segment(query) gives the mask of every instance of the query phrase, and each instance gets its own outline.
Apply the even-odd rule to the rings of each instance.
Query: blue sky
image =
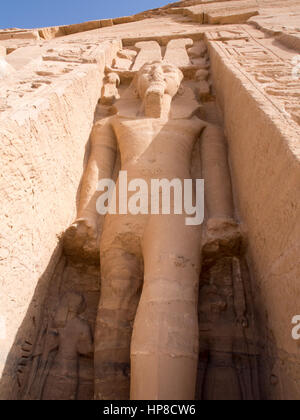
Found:
[[[18,27],[19,28],[29,28],[70,24],[83,22],[89,20],[94,20],[129,15],[149,9],[160,7],[171,2],[173,0],[2,0],[0,8],[0,28]]]

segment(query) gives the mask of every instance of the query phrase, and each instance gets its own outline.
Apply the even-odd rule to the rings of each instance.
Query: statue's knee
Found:
[[[111,292],[116,296],[121,297],[125,297],[129,294],[134,282],[134,278],[131,273],[129,268],[121,267],[117,265],[111,271],[108,276],[107,281],[111,289]]]
[[[104,259],[102,266],[102,283],[104,287],[109,289],[111,294],[112,294],[116,297],[124,298],[128,297],[137,292],[141,285],[142,275],[141,264],[136,256],[123,252],[113,252]]]

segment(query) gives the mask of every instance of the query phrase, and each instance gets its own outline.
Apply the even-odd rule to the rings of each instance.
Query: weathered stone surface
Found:
[[[39,34],[37,30],[6,30],[4,31],[0,31],[0,40],[17,39],[29,39],[38,40],[39,38]]]
[[[15,69],[7,62],[6,57],[1,57],[0,55],[0,80],[6,78],[6,77],[11,75],[14,73]]]
[[[7,55],[6,60],[15,70],[19,70],[26,65],[31,62],[35,60],[42,60],[42,55],[43,51],[41,47],[39,46],[28,46],[26,47],[22,47],[18,48],[14,51]]]
[[[100,23],[101,23],[101,27],[106,27],[113,26],[113,20],[111,19],[103,19],[105,20],[101,20]]]
[[[179,40],[181,39],[177,40],[173,40],[168,43],[164,59],[165,60],[179,67],[183,67],[188,66],[192,63],[191,62],[187,52],[187,47],[192,46],[194,42],[190,39],[185,39]]]
[[[148,42],[140,42],[135,44],[135,46],[139,51],[138,55],[136,59],[133,67],[133,71],[135,71],[140,70],[140,69],[145,63],[153,61],[160,61],[162,58],[161,49],[159,45],[156,41],[150,41]]]
[[[245,54],[242,59],[235,57],[236,47],[233,41],[231,51],[223,41],[210,41],[211,60],[216,82],[215,86],[223,108],[230,150],[230,157],[240,214],[243,218],[247,232],[251,257],[253,261],[253,273],[256,278],[256,308],[264,307],[268,314],[268,323],[261,312],[261,328],[265,337],[273,330],[273,346],[282,349],[278,358],[272,359],[270,353],[264,354],[267,375],[275,373],[285,390],[284,395],[269,385],[266,394],[274,392],[275,398],[299,397],[299,350],[297,342],[292,339],[291,330],[288,326],[295,313],[299,312],[299,292],[297,284],[300,268],[297,259],[300,233],[298,193],[299,189],[300,157],[300,141],[299,122],[292,112],[285,111],[279,102],[290,94],[292,110],[293,94],[300,80],[294,82],[288,91],[286,82],[291,76],[291,62],[282,50],[282,57],[278,56],[278,48],[275,55],[259,43],[252,45],[243,41],[239,42],[239,48],[245,48],[249,55]],[[265,88],[267,81],[266,76],[271,78],[274,88]],[[284,180],[284,189],[278,181],[279,178]],[[284,94],[280,95],[281,86],[284,86]],[[281,84],[279,73],[285,81]],[[247,108],[247,113],[240,111]]]
[[[13,398],[16,394],[16,380],[17,361],[21,354],[20,344],[33,334],[35,327],[34,321],[39,319],[42,303],[60,251],[59,236],[69,224],[75,209],[74,199],[80,180],[86,145],[92,125],[95,107],[100,95],[105,65],[110,64],[119,46],[117,40],[113,45],[109,43],[103,45],[98,64],[86,64],[76,70],[76,63],[70,61],[66,63],[58,61],[35,63],[33,67],[22,74],[16,73],[13,80],[0,82],[1,96],[5,100],[0,109],[1,153],[1,167],[6,168],[1,177],[1,188],[3,195],[0,218],[2,227],[0,241],[3,252],[0,263],[2,292],[0,298],[1,315],[6,325],[7,334],[5,339],[0,339],[1,398]],[[15,91],[18,85],[18,93],[10,92],[11,87]]]
[[[0,31],[0,103],[1,165],[0,186],[2,194],[0,217],[0,399],[126,399],[130,398],[145,399],[231,399],[240,400],[273,399],[300,399],[300,364],[299,341],[292,339],[292,319],[300,310],[299,276],[300,200],[299,26],[300,8],[298,0],[186,0],[132,16],[34,30],[14,28]],[[143,214],[99,216],[96,209],[98,180],[109,177],[117,181],[121,169],[127,169],[131,178],[205,178],[205,222],[191,231],[180,222],[181,215],[149,217]],[[94,363],[91,352],[95,340]]]
[[[230,1],[218,3],[219,2],[214,2],[210,5],[204,5],[204,22],[211,24],[224,24],[245,23],[249,18],[258,14],[258,3],[254,0],[244,0],[240,1]]]

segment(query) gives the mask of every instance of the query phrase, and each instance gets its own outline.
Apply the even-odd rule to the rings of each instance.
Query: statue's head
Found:
[[[78,315],[84,312],[86,308],[85,300],[81,294],[74,292],[69,292],[67,295],[68,308],[70,312],[72,312]]]
[[[84,297],[80,293],[74,292],[66,292],[63,296],[60,302],[54,319],[56,327],[65,327],[69,314],[73,314],[73,317],[79,315],[85,311],[86,307],[86,303]]]
[[[158,61],[147,63],[141,68],[137,76],[137,91],[144,104],[144,111],[146,116],[155,118],[166,117],[168,116],[172,99],[177,93],[183,79],[183,75],[179,68],[166,62]]]
[[[177,94],[178,90],[183,79],[183,75],[180,69],[172,64],[166,62],[158,61],[147,63],[139,70],[138,77],[137,85],[139,96],[143,99],[145,95],[149,89],[155,89],[159,90],[162,94],[167,94],[173,97]]]
[[[176,66],[166,61],[156,61],[146,63],[136,72],[130,85],[121,96],[120,100],[116,102],[114,109],[112,111],[120,115],[133,117],[135,116],[151,118],[172,119],[188,119],[199,113],[200,106],[191,87],[184,83],[184,76],[181,70]],[[124,79],[128,79],[128,70],[124,74]]]

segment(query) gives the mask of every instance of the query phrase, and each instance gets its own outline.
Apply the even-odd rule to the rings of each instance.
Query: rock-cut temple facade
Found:
[[[300,399],[300,31],[300,0],[185,0],[131,16],[49,28],[0,30],[0,367],[0,400],[281,400]],[[118,211],[101,212],[101,184],[110,179],[106,198]],[[202,193],[202,208],[186,202],[192,193]],[[169,184],[169,211],[165,211],[163,187]],[[154,194],[147,186],[158,185],[158,202],[149,204]],[[191,216],[190,207],[199,212],[198,224]],[[184,204],[174,196],[184,188]],[[124,176],[128,185],[124,202]]]

